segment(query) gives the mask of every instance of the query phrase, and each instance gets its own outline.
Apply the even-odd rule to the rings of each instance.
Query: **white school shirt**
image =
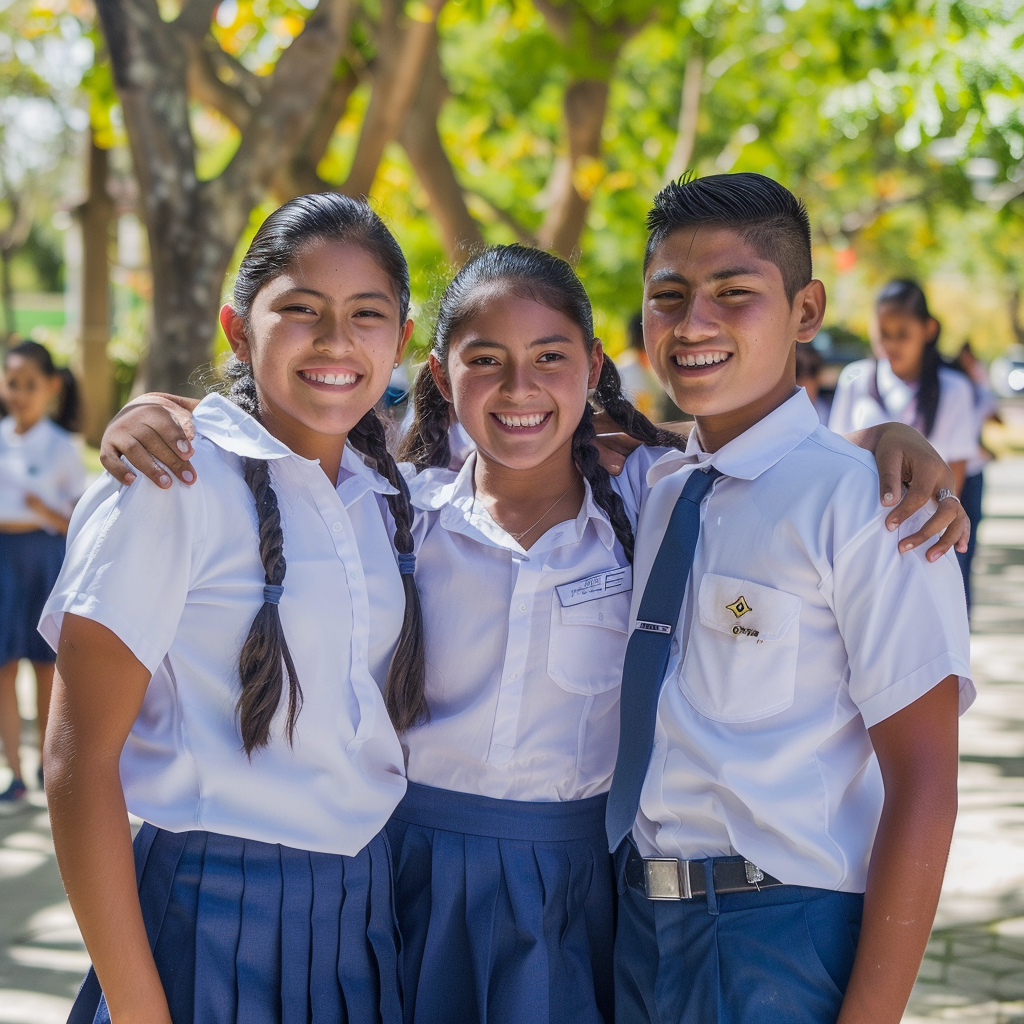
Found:
[[[154,825],[175,832],[197,829],[318,852],[355,855],[379,832],[406,790],[401,748],[384,706],[381,690],[404,615],[404,594],[379,502],[392,488],[346,447],[337,489],[316,462],[299,457],[221,395],[203,399],[194,412],[196,484],[162,491],[140,473],[131,487],[121,488],[107,475],[90,489],[74,514],[64,569],[45,608],[40,629],[55,648],[64,612],[92,619],[113,631],[153,675],[120,759],[120,773],[128,810]],[[304,697],[292,748],[285,734],[287,682],[272,727],[270,745],[246,759],[237,723],[238,655],[263,599],[264,572],[259,556],[254,499],[242,476],[240,456],[267,459],[281,510],[287,568],[279,611]]]
[[[836,433],[843,434],[887,422],[902,422],[920,430],[917,411],[917,383],[905,383],[893,372],[888,361],[883,359],[877,362],[877,393],[875,389],[875,361],[868,359],[849,364],[840,375],[828,422],[829,428]],[[939,369],[940,397],[932,432],[927,439],[946,462],[968,461],[977,451],[976,419],[973,389],[967,377],[942,365]]]
[[[426,693],[431,719],[403,734],[409,780],[416,783],[495,798],[528,801],[571,801],[607,792],[616,756],[619,722],[618,699],[629,609],[631,570],[606,514],[594,501],[589,485],[579,515],[550,529],[526,551],[498,525],[474,497],[473,478],[476,455],[471,453],[460,472],[431,468],[408,480],[416,509],[416,573],[423,612],[426,649]]]
[[[694,432],[684,453],[671,452],[649,470],[650,493],[640,516],[631,625],[673,507],[693,468],[710,464],[723,473],[702,505],[702,528],[659,703],[653,753],[633,833],[642,855],[686,859],[739,854],[785,883],[862,893],[883,798],[882,781],[867,730],[910,704],[950,674],[959,677],[961,714],[974,699],[964,590],[953,552],[932,565],[921,548],[901,556],[896,546],[927,513],[923,510],[891,534],[883,523],[888,510],[879,507],[877,469],[871,456],[824,428],[802,390],[717,453],[705,455]]]
[[[45,416],[23,434],[16,433],[14,417],[0,419],[0,522],[15,524],[32,524],[51,532],[55,532],[51,526],[29,509],[25,502],[26,493],[35,494],[53,511],[68,517],[85,489],[85,476],[78,448],[71,434]]]
[[[996,395],[987,384],[971,381],[974,396],[974,429],[977,442],[974,453],[967,463],[965,474],[968,477],[981,473],[984,467],[994,457],[981,444],[982,431],[989,418],[998,413],[999,405]]]

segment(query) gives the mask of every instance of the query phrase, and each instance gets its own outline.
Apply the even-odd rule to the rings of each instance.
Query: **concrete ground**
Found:
[[[962,722],[960,814],[935,929],[904,1024],[954,1020],[979,1024],[1024,1024],[1024,457],[1012,457],[989,466],[985,519],[980,532],[981,549],[976,560],[973,661],[980,698]],[[42,794],[34,790],[30,806],[17,815],[0,818],[0,1024],[62,1024],[89,961],[60,884]],[[26,723],[24,753],[27,773],[33,778],[37,761],[31,725]],[[0,770],[0,788],[6,788],[9,775]]]

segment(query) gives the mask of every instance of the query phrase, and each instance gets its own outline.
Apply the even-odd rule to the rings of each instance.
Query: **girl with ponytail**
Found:
[[[52,718],[45,759],[54,838],[63,879],[94,964],[69,1019],[154,1022],[309,1021],[400,1022],[398,960],[385,823],[405,791],[402,749],[387,711],[405,728],[424,717],[423,663],[409,493],[373,411],[410,336],[408,269],[397,243],[366,203],[329,194],[300,197],[279,209],[259,228],[220,319],[233,351],[224,394],[211,394],[194,409],[195,486],[163,492],[145,477],[122,489],[108,476],[87,493],[72,529],[67,560],[40,628],[58,651]],[[145,821],[132,847],[126,810]]]
[[[829,419],[829,428],[842,434],[887,422],[904,422],[921,432],[953,470],[957,495],[962,489],[967,461],[975,454],[973,389],[963,375],[947,366],[938,350],[940,323],[931,315],[925,294],[917,282],[898,278],[888,283],[877,296],[871,341],[878,357],[849,364],[841,373]]]
[[[78,389],[74,376],[65,368],[57,369],[46,347],[31,340],[12,346],[4,357],[1,393],[5,393],[10,414],[0,419],[0,744],[14,778],[0,797],[0,809],[10,809],[25,802],[27,790],[20,755],[21,721],[15,689],[19,658],[32,661],[37,691],[37,718],[40,746],[45,733],[54,667],[53,653],[36,628],[46,600],[59,574],[71,512],[86,487],[79,449],[69,432],[76,428]],[[36,775],[41,788],[43,774],[41,766]]]

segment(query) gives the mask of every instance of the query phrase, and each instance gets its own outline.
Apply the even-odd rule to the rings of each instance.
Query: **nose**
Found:
[[[699,293],[692,297],[687,309],[677,322],[674,331],[675,336],[678,340],[691,343],[700,343],[716,337],[719,332],[718,324],[712,313],[712,304]]]
[[[332,317],[325,317],[314,339],[314,348],[320,353],[333,355],[343,352],[351,352],[355,346],[354,340],[348,324],[345,320]]]
[[[502,396],[514,401],[522,401],[538,393],[538,388],[530,365],[525,363],[521,364],[512,361],[506,366],[501,385]]]

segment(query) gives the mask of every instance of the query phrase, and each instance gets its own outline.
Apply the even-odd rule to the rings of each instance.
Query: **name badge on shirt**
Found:
[[[618,593],[632,591],[632,566],[622,566],[573,582],[555,587],[562,607],[569,607]]]

